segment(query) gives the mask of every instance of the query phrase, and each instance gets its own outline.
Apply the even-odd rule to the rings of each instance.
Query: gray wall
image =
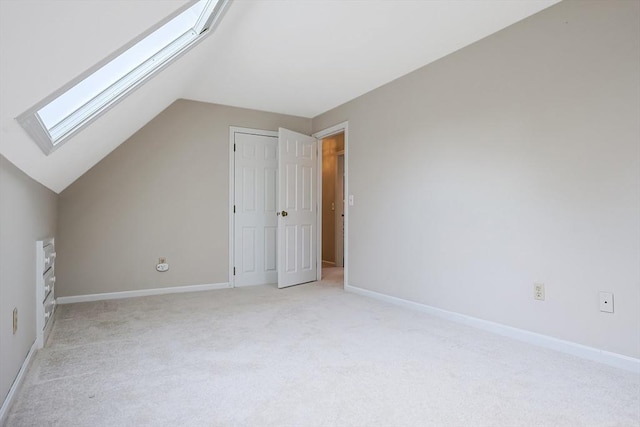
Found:
[[[315,132],[348,119],[349,123],[349,184],[356,203],[349,211],[349,277],[351,285],[634,357],[640,357],[640,77],[640,3],[636,1],[565,1],[506,29],[312,120]],[[597,292],[602,290],[615,293],[615,314],[600,313]],[[546,284],[546,302],[533,300],[533,282]]]
[[[312,120],[289,116],[183,100],[178,100],[60,194],[57,272],[57,297],[199,284],[228,283],[229,125],[274,130],[280,126],[309,134]],[[171,269],[164,273],[155,272],[155,266],[159,257],[166,257]]]
[[[4,400],[16,376],[36,337],[35,309],[36,251],[36,241],[56,235],[56,216],[58,195],[33,180],[0,155],[0,406]],[[18,332],[13,336],[12,323],[12,314],[14,307],[18,309]]]

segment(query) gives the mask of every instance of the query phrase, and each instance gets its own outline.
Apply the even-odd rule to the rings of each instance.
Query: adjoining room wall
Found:
[[[318,131],[349,120],[349,185],[356,204],[349,208],[349,275],[350,285],[637,358],[640,354],[640,77],[640,3],[633,1],[564,1],[457,52],[313,119],[313,130]],[[614,292],[615,314],[599,312],[598,291]],[[533,300],[533,283],[545,283],[546,301]]]
[[[5,399],[36,337],[36,241],[56,235],[56,218],[58,195],[29,177],[0,155],[0,388],[0,406]],[[18,308],[18,329],[14,336],[12,317],[14,308]]]
[[[229,126],[236,126],[272,130],[284,127],[310,135],[311,119],[183,100],[178,100],[60,194],[57,251],[58,296],[70,296],[190,285],[228,283],[229,257],[228,253],[229,169]],[[159,274],[155,269],[159,257],[166,257],[170,270]]]

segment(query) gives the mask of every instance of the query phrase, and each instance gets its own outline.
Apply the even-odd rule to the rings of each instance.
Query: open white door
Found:
[[[280,127],[279,132],[279,200],[278,223],[278,287],[282,288],[316,280],[317,270],[316,249],[317,251],[316,206],[317,172],[317,140],[313,137],[297,133]]]

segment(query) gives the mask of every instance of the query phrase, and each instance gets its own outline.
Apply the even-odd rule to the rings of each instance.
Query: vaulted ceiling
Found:
[[[504,28],[555,3],[560,0],[401,0],[397,1],[379,0],[347,1],[315,0],[234,1],[214,33],[49,156],[45,156],[15,121],[17,116],[187,3],[183,0],[158,1],[140,0],[1,0],[0,8],[0,153],[36,180],[57,192],[61,191],[178,98],[183,98],[289,114],[311,118]]]

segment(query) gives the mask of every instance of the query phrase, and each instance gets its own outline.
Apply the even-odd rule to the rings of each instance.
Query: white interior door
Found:
[[[235,286],[258,285],[278,282],[277,255],[277,234],[278,222],[276,214],[277,210],[278,168],[278,137],[235,132],[234,137],[234,210],[234,258]]]
[[[317,248],[316,207],[317,172],[317,140],[313,137],[297,133],[280,127],[278,140],[279,150],[279,193],[278,238],[278,287],[281,288],[317,280],[317,267],[316,252]]]

